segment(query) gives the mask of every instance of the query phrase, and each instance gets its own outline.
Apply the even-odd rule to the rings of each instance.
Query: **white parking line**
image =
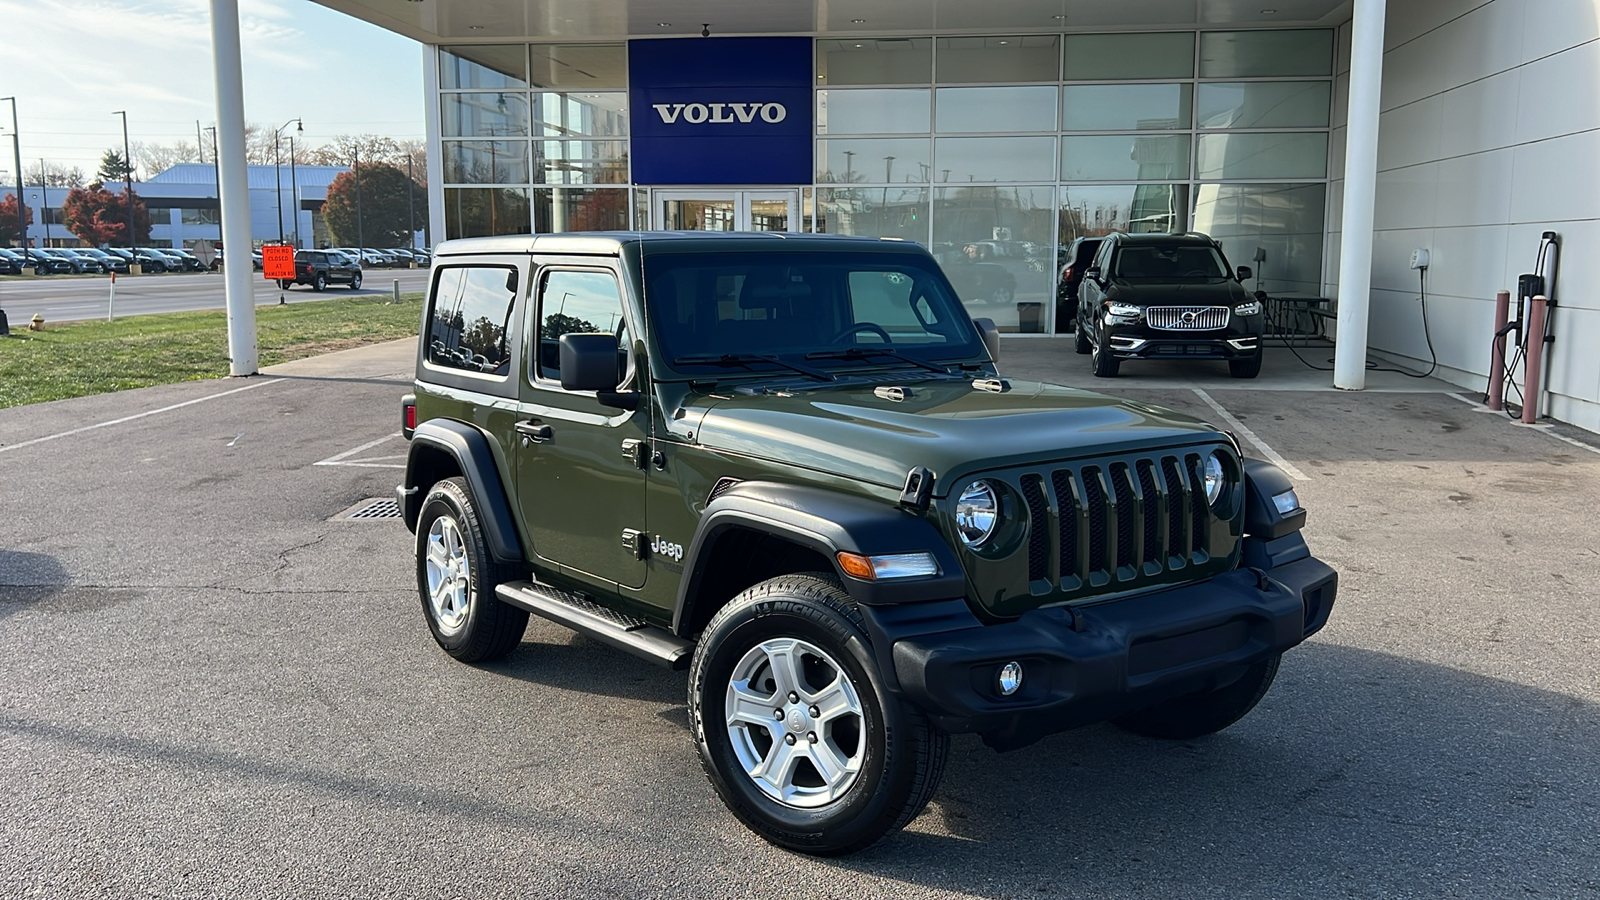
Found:
[[[348,460],[351,456],[373,448],[390,440],[402,436],[398,433],[385,436],[312,464],[318,466],[342,466],[404,469],[405,465],[377,461],[403,458],[405,454],[395,454],[364,458],[359,460]]]
[[[1552,425],[1542,423],[1529,426],[1525,426],[1518,420],[1508,417],[1513,425],[1527,428],[1593,453],[1600,454],[1600,448],[1555,432]],[[1489,410],[1486,405],[1465,395],[1457,393],[1446,394],[1473,407],[1474,411],[1494,413],[1500,415],[1506,415],[1502,410]]]
[[[257,388],[279,383],[282,379],[273,379],[252,384],[211,395],[124,417],[37,438],[6,446],[0,446],[1,453],[101,428],[124,423]]]
[[[1191,389],[1234,429],[1242,437],[1258,449],[1262,454],[1296,480],[1310,480],[1307,475],[1287,461],[1202,389],[1195,388]]]

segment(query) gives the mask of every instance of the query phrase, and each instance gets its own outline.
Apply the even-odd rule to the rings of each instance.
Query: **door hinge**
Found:
[[[627,438],[622,441],[621,447],[623,457],[631,461],[635,468],[644,468],[646,459],[645,452],[645,443],[642,439]]]
[[[634,529],[624,529],[622,533],[622,542],[623,546],[633,558],[641,560],[646,558],[647,545],[642,531]]]

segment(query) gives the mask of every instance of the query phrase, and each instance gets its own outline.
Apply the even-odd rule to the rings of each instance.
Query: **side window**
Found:
[[[428,361],[436,365],[468,371],[504,375],[510,369],[506,330],[514,299],[514,269],[507,267],[452,267],[440,271],[429,324]]]
[[[542,379],[560,381],[559,340],[562,335],[570,333],[608,333],[616,336],[619,350],[619,379],[625,368],[627,341],[619,285],[611,272],[591,271],[551,271],[545,277],[541,288],[539,305],[537,375]]]

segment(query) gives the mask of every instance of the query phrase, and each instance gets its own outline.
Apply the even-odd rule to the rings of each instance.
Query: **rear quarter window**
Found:
[[[507,328],[515,297],[514,282],[515,268],[499,266],[460,266],[443,268],[436,277],[428,321],[426,360],[436,366],[483,374],[505,376],[509,370]]]

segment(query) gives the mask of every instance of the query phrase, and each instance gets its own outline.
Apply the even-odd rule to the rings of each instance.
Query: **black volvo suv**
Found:
[[[1241,283],[1253,276],[1246,265],[1232,271],[1218,243],[1206,234],[1112,234],[1105,238],[1080,284],[1075,325],[1076,352],[1092,355],[1094,375],[1115,378],[1123,360],[1167,358],[1212,359],[1227,360],[1232,377],[1253,378],[1259,375],[1265,318],[1263,296],[1249,294]]]

